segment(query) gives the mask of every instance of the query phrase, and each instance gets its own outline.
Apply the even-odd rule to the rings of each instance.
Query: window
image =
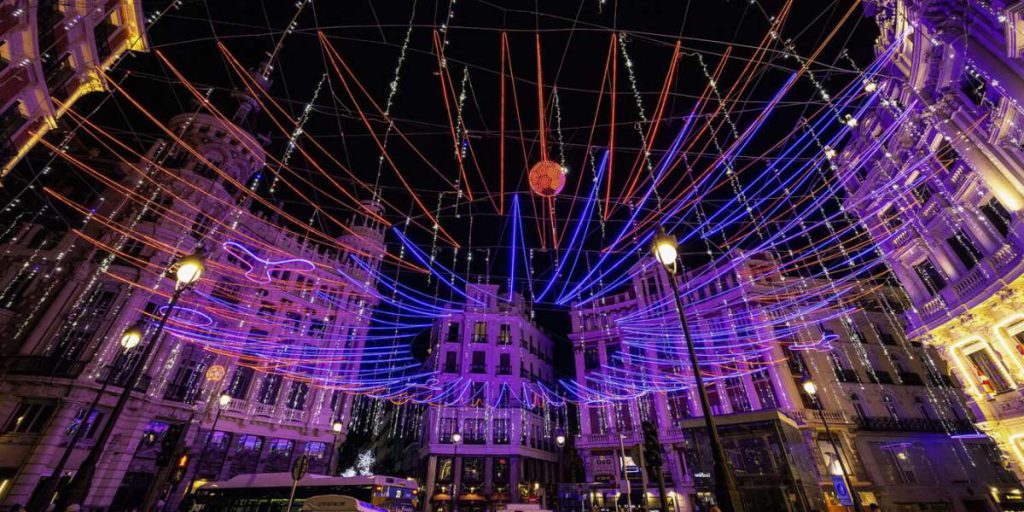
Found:
[[[745,412],[751,410],[751,405],[744,386],[742,379],[738,378],[729,378],[725,384],[726,393],[729,400],[733,412]]]
[[[446,341],[455,343],[459,342],[460,324],[452,322],[448,324],[447,336]]]
[[[484,475],[484,459],[479,457],[465,457],[462,462],[462,481],[468,483],[479,483],[483,481]]]
[[[891,232],[896,230],[902,226],[903,222],[899,215],[894,207],[888,207],[881,215],[881,219],[884,226]]]
[[[444,372],[454,374],[458,373],[457,351],[450,351],[445,354]]]
[[[934,295],[947,286],[944,278],[930,261],[926,259],[913,267],[920,280],[928,291]]]
[[[677,421],[691,417],[689,390],[671,392],[668,396],[668,402],[669,412],[672,419]]]
[[[634,430],[633,416],[628,403],[620,403],[615,404],[614,408],[616,421],[617,431],[622,432],[629,432]]]
[[[85,430],[83,437],[87,439],[92,439],[101,423],[104,414],[100,411],[96,410],[90,410],[88,416],[84,423]],[[69,437],[73,436],[78,429],[83,427],[83,418],[87,411],[86,407],[79,410],[66,430],[66,435]]]
[[[999,201],[994,197],[979,208],[982,213],[999,233],[1004,237],[1008,234],[1010,223],[1012,219],[1011,215]]]
[[[858,419],[865,419],[869,416],[867,410],[861,397],[856,394],[851,394],[851,401],[856,415]]]
[[[306,382],[293,382],[288,396],[287,405],[290,409],[299,410],[304,409],[307,396],[308,396],[309,386]]]
[[[11,142],[11,139],[25,123],[26,119],[22,112],[22,103],[19,101],[15,101],[0,114],[0,144],[7,144]]]
[[[988,350],[982,349],[969,354],[968,357],[975,369],[978,383],[988,394],[998,394],[1009,390],[1009,386],[998,366],[989,354]]]
[[[590,432],[596,434],[603,434],[607,432],[607,424],[604,417],[604,412],[602,408],[598,406],[591,406],[588,410]]]
[[[472,355],[472,361],[470,369],[471,373],[481,374],[486,373],[486,353],[482,351],[474,351]]]
[[[762,408],[777,408],[779,404],[773,385],[772,385],[768,371],[762,370],[752,375],[754,388]]]
[[[969,66],[964,69],[960,79],[960,89],[970,101],[976,105],[980,106],[984,103],[987,103],[986,96],[988,85],[979,73],[972,67]]]
[[[889,395],[885,395],[883,398],[883,403],[889,416],[895,420],[899,420],[901,416],[899,409],[893,397]]]
[[[504,323],[500,325],[498,344],[501,345],[509,345],[511,342],[511,328],[510,324]]]
[[[265,376],[262,382],[257,399],[261,403],[267,405],[273,405],[276,401],[281,388],[282,380],[281,375],[275,374],[270,374]]]
[[[497,375],[511,375],[511,371],[510,354],[506,353],[499,354],[499,365],[497,371]]]
[[[504,457],[499,457],[494,460],[493,471],[494,469],[494,483],[507,483],[509,480],[509,459]]]
[[[39,433],[42,431],[54,410],[54,406],[51,404],[34,402],[22,402],[8,420],[3,430],[4,433]]]
[[[464,420],[462,436],[464,441],[467,444],[486,444],[485,421],[486,420],[478,418],[468,418]]]
[[[244,400],[248,393],[254,374],[253,368],[246,366],[236,366],[232,379],[228,387],[227,393],[234,399]]]
[[[960,261],[964,264],[967,269],[973,269],[982,258],[982,254],[977,248],[972,239],[961,229],[957,231],[953,237],[946,240]]]
[[[510,429],[510,420],[503,418],[497,418],[493,420],[493,440],[494,444],[506,445],[510,443],[511,434]]]
[[[927,202],[933,195],[933,191],[927,183],[923,182],[916,186],[912,191],[912,193],[919,204],[923,204]]]
[[[473,382],[471,386],[470,401],[470,407],[482,407],[486,405],[486,394],[485,383],[481,382]]]
[[[584,351],[584,367],[586,371],[597,369],[600,365],[599,352],[597,348],[586,348]]]
[[[474,331],[472,341],[475,343],[487,343],[487,326],[486,322],[479,321],[474,324]]]
[[[110,37],[117,30],[118,20],[118,10],[114,9],[94,27],[94,35],[96,42],[98,56],[101,61],[105,60],[111,53],[109,42]]]
[[[440,483],[449,483],[452,481],[453,471],[453,458],[449,457],[439,457],[437,467],[437,481]]]
[[[452,434],[454,433],[455,423],[455,418],[440,418],[439,422],[438,437],[440,443],[450,444],[452,441]]]

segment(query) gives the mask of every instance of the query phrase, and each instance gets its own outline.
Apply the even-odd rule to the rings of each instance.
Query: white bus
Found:
[[[412,512],[417,508],[418,484],[413,480],[383,476],[332,477],[324,475],[308,474],[297,483],[293,510],[298,512],[306,500],[315,496],[332,495],[348,496],[385,512]],[[274,473],[242,474],[225,481],[206,483],[196,491],[194,510],[205,512],[285,512],[292,483],[291,473]]]

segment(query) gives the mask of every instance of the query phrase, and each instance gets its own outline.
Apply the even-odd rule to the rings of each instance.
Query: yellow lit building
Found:
[[[876,50],[880,54],[895,45],[895,53],[864,95],[877,95],[873,109],[860,120],[852,139],[837,160],[856,176],[847,183],[849,209],[857,214],[879,244],[879,248],[913,305],[907,317],[909,336],[938,348],[969,395],[979,428],[997,441],[1019,478],[1024,474],[1024,227],[1020,212],[1024,207],[1024,66],[1024,2],[970,0],[921,2],[902,0],[865,1],[866,15],[873,16],[880,29]]]
[[[72,2],[57,0],[15,0],[0,3],[0,127],[0,176],[5,175],[47,132],[56,127],[56,122],[77,99],[87,93],[106,89],[104,72],[128,50],[141,51],[147,48],[141,0],[81,0]]]

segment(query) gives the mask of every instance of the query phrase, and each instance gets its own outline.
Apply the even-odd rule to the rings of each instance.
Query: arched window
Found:
[[[856,414],[859,419],[864,419],[869,416],[865,405],[861,397],[856,394],[852,394],[850,398],[854,409]]]
[[[934,411],[929,403],[926,398],[919,396],[914,398],[914,401],[921,413],[923,418],[930,419],[936,419]]]
[[[883,403],[889,415],[892,419],[899,420],[900,418],[900,414],[895,400],[892,396],[888,395],[883,395]]]

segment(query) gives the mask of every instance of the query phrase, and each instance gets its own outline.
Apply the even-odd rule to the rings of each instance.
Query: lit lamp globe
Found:
[[[566,176],[563,168],[559,163],[549,160],[542,160],[534,165],[530,170],[528,178],[531,190],[536,194],[543,197],[553,197],[562,191],[566,182]]]
[[[462,439],[462,437],[460,433],[453,433],[451,437],[452,442],[456,444],[460,443]]]
[[[231,396],[227,394],[222,394],[219,398],[219,403],[221,407],[225,407],[229,405],[232,400]]]
[[[125,350],[130,350],[135,347],[138,346],[141,341],[143,334],[143,328],[141,324],[136,323],[125,330],[121,338],[120,343]]]
[[[566,436],[562,434],[560,434],[556,436],[555,440],[558,447],[563,447],[565,444],[566,440]]]
[[[179,286],[188,286],[198,281],[201,277],[205,269],[202,256],[198,253],[193,253],[181,259],[178,263],[175,272],[176,279]]]
[[[655,236],[652,243],[652,250],[656,259],[665,267],[670,270],[674,268],[678,255],[678,243],[674,237],[661,230]]]
[[[815,396],[817,392],[817,388],[814,382],[810,380],[805,380],[802,385],[803,390],[810,396]]]
[[[335,422],[332,426],[333,431],[337,434],[342,432],[343,426],[344,425],[340,422]]]

